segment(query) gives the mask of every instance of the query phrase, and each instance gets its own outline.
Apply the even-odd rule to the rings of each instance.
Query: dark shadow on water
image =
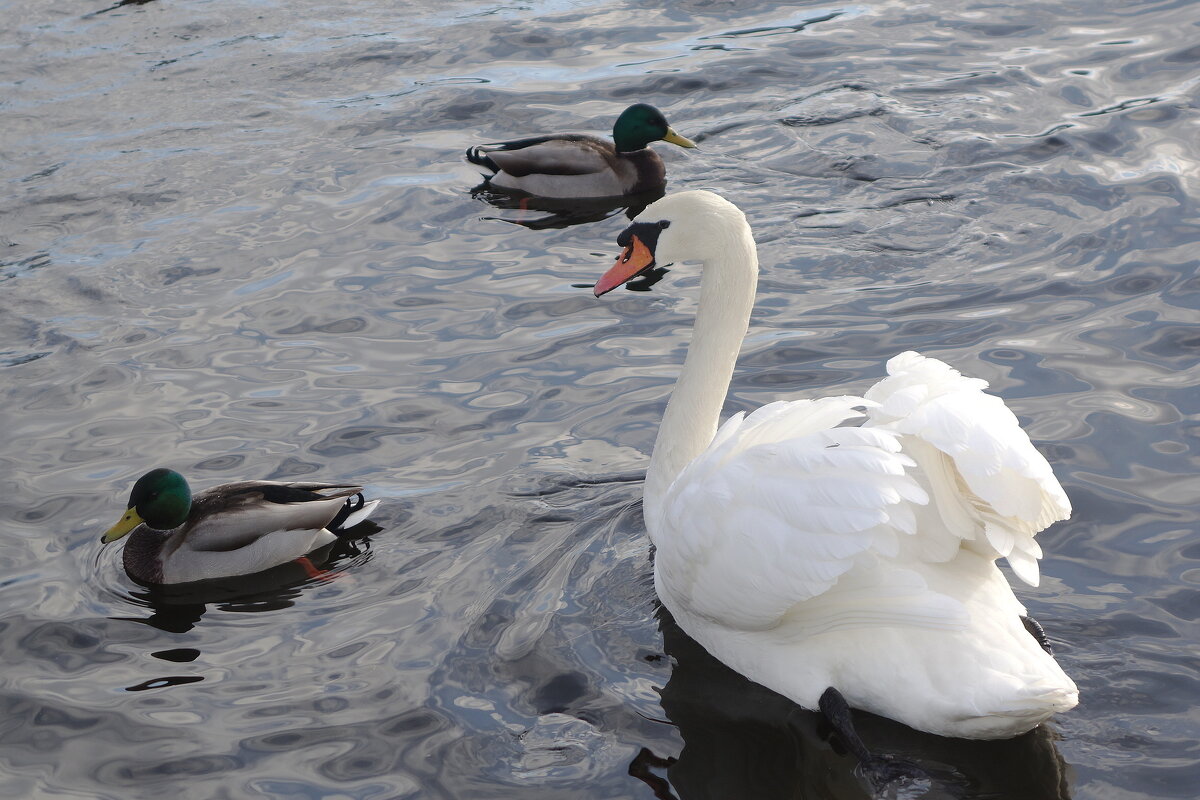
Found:
[[[639,292],[648,292],[670,272],[669,267],[659,267],[655,266],[645,270],[636,277],[620,287],[628,291]],[[572,284],[572,288],[582,288],[589,289],[593,288],[593,284]]]
[[[664,192],[658,191],[620,197],[571,199],[538,197],[519,192],[509,192],[496,188],[486,181],[471,190],[471,196],[496,208],[521,212],[511,216],[487,217],[536,230],[562,228],[604,220],[623,212],[631,220],[648,205],[663,196]]]
[[[133,692],[137,692],[165,688],[199,682],[204,679],[199,676],[165,676],[145,681],[137,685],[126,687],[126,691]]]
[[[643,271],[635,278],[626,283],[620,288],[628,291],[639,292],[648,292],[670,272],[669,267],[652,267]],[[571,284],[572,288],[592,289],[595,284]]]
[[[114,618],[143,623],[170,633],[185,633],[193,628],[212,605],[218,611],[241,612],[266,612],[290,607],[306,586],[336,578],[335,566],[339,563],[367,552],[369,548],[365,536],[380,529],[373,522],[366,521],[352,529],[359,535],[341,539],[311,553],[306,558],[309,564],[294,560],[254,574],[163,586],[143,585],[142,591],[130,592],[131,599],[152,611],[148,617],[124,617]],[[169,660],[183,660],[163,654],[154,654]],[[320,570],[322,574],[312,575],[313,568]]]
[[[92,17],[110,12],[126,6],[144,5],[154,0],[121,0],[110,6],[94,12],[84,15],[84,18]]]
[[[627,483],[635,483],[644,481],[646,473],[640,471],[631,473],[613,473],[606,475],[587,476],[555,474],[535,474],[530,476],[531,484],[526,487],[510,490],[507,494],[511,497],[545,497],[581,488]]]
[[[1069,769],[1056,749],[1054,734],[1046,725],[1015,739],[996,741],[951,739],[918,732],[891,720],[854,711],[855,726],[870,750],[915,764],[920,773],[884,786],[869,786],[853,756],[845,751],[821,715],[806,710],[780,695],[750,681],[716,660],[679,628],[664,609],[659,616],[666,652],[676,661],[673,672],[662,692],[661,705],[684,739],[684,747],[677,759],[667,759],[644,750],[630,766],[630,773],[651,787],[656,797],[696,800],[738,797],[770,798],[820,798],[824,800],[879,800],[887,798],[1022,800],[1069,800]]]

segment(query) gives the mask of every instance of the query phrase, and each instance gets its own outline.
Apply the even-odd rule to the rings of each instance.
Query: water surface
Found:
[[[469,144],[557,130],[603,132],[627,103],[652,102],[699,151],[661,147],[673,188],[714,188],[746,210],[761,248],[761,293],[726,409],[865,389],[895,352],[915,348],[992,382],[1051,460],[1077,511],[1044,535],[1043,586],[1020,593],[1081,689],[1081,706],[1027,737],[1004,743],[947,742],[880,720],[863,720],[868,744],[922,763],[934,781],[913,796],[968,798],[1193,798],[1200,783],[1200,541],[1197,537],[1197,366],[1200,12],[1191,2],[906,4],[541,2],[346,3],[160,0],[123,6],[10,0],[1,36],[0,259],[0,565],[0,769],[11,797],[697,798],[867,796],[814,718],[711,661],[656,609],[639,501],[647,454],[688,339],[699,279],[678,266],[648,292],[616,292],[597,302],[585,288],[612,262],[623,215],[567,227],[542,226],[542,212],[493,207],[470,193],[479,176],[460,156]],[[356,480],[382,499],[380,535],[334,557],[326,580],[276,572],[251,595],[166,599],[130,583],[97,535],[118,516],[133,479],[161,463],[183,470],[197,488],[240,478]]]

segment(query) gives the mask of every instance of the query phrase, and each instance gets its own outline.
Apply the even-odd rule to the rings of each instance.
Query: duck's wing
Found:
[[[583,135],[559,135],[538,137],[476,146],[466,152],[469,161],[515,177],[522,177],[534,174],[555,175],[587,175],[611,169],[611,159],[616,154],[613,145],[597,138]]]
[[[984,392],[986,381],[967,378],[941,361],[907,351],[888,361],[888,376],[865,393],[877,405],[870,407],[868,427],[900,434],[905,452],[917,460],[942,523],[923,540],[926,558],[948,560],[964,544],[989,557],[1005,557],[1021,580],[1036,586],[1039,581],[1037,559],[1042,555],[1034,534],[1071,514],[1070,502],[1045,458],[1038,452],[1002,399]]]
[[[188,549],[200,551],[228,551],[249,545],[262,536],[279,531],[314,532],[330,524],[346,504],[346,498],[362,492],[359,486],[301,482],[247,481],[222,485],[195,495],[186,528],[185,542]]]
[[[740,413],[723,425],[706,451],[690,463],[670,486],[655,525],[656,579],[670,606],[681,603],[692,613],[732,629],[761,630],[776,627],[791,610],[817,597],[801,626],[885,624],[892,620],[939,626],[960,626],[965,616],[958,602],[928,590],[922,577],[898,564],[876,571],[879,561],[896,557],[901,539],[916,533],[913,506],[927,503],[927,495],[906,472],[914,463],[902,453],[895,434],[879,429],[837,426],[861,415],[862,398],[835,397],[770,404],[743,418]],[[836,596],[820,597],[856,565],[879,575],[878,582],[858,581]]]

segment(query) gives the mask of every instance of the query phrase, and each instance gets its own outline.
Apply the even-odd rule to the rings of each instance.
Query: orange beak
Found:
[[[632,244],[626,248],[618,258],[615,263],[600,279],[595,285],[594,293],[597,298],[630,280],[654,264],[654,255],[651,251],[635,234],[632,238]]]

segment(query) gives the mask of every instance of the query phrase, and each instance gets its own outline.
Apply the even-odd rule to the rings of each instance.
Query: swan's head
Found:
[[[594,293],[598,297],[631,280],[657,265],[683,261],[705,261],[727,245],[731,237],[749,236],[749,227],[742,212],[733,204],[716,194],[708,191],[694,190],[669,195],[646,207],[618,237],[617,242],[623,249],[614,266],[607,271],[595,285]]]

